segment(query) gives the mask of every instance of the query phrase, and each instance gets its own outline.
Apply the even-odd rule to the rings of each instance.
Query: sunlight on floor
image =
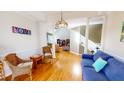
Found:
[[[81,72],[79,64],[74,64],[73,67],[73,74],[77,76],[81,75],[80,74],[80,70]]]

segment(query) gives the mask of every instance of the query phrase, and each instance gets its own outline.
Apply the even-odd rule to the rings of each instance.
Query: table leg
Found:
[[[34,58],[33,63],[33,69],[37,69],[37,62]]]

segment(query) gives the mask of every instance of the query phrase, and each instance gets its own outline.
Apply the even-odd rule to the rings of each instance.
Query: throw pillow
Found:
[[[92,66],[93,66],[96,72],[98,72],[102,70],[107,64],[107,62],[101,58],[98,58],[94,63]]]

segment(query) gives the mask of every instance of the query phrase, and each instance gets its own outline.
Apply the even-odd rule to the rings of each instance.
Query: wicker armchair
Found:
[[[46,46],[42,48],[43,52],[44,58],[52,58],[52,54],[51,47],[47,46]]]
[[[0,62],[0,80],[5,80],[5,75],[3,62],[1,60]]]
[[[32,80],[32,62],[31,61],[27,61],[23,60],[16,56],[15,52],[14,54],[10,54],[5,57],[5,60],[9,66],[12,72],[12,76],[11,80],[12,80],[16,79],[14,78],[21,75],[28,74],[30,76],[30,80]],[[17,59],[15,60],[19,62],[20,60],[21,62],[19,64],[15,65],[10,62],[11,61],[13,61],[13,59]],[[11,60],[10,61],[10,59],[11,59]]]

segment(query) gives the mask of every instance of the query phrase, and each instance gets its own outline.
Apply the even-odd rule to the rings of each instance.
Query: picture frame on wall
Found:
[[[12,26],[12,32],[15,33],[28,35],[31,35],[31,30],[29,30],[27,29],[14,26]]]
[[[47,44],[52,44],[54,42],[54,38],[52,33],[47,32]]]
[[[124,20],[122,24],[122,28],[121,35],[120,42],[124,42]]]

